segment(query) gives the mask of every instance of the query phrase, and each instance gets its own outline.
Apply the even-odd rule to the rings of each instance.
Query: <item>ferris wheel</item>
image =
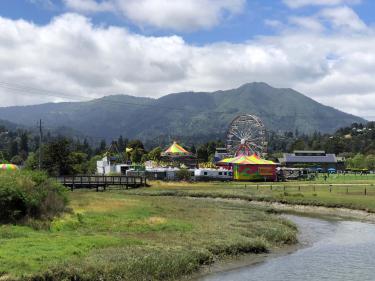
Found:
[[[227,152],[234,156],[242,154],[247,155],[257,154],[258,156],[262,156],[266,151],[267,142],[266,141],[266,132],[265,127],[262,121],[259,117],[253,115],[247,114],[242,115],[238,116],[232,121],[230,125],[227,133],[226,144]]]

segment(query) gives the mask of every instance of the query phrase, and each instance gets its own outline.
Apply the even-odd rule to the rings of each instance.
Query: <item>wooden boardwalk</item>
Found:
[[[80,175],[78,176],[63,176],[58,178],[59,182],[72,190],[80,188],[96,188],[97,192],[102,187],[105,191],[109,186],[113,187],[117,186],[119,188],[134,188],[143,186],[147,186],[147,182],[145,177],[139,176],[114,176]]]

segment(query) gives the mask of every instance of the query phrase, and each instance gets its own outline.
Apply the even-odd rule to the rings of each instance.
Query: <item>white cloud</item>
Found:
[[[265,36],[243,43],[218,43],[199,46],[190,45],[179,36],[151,37],[131,33],[125,28],[93,25],[88,18],[75,14],[66,14],[56,18],[47,25],[41,26],[25,21],[0,18],[0,105],[23,104],[62,100],[63,98],[37,96],[35,91],[23,91],[29,93],[27,97],[19,95],[1,82],[20,85],[25,88],[37,88],[56,93],[63,93],[69,101],[72,95],[79,95],[91,98],[118,93],[156,97],[172,92],[192,90],[199,91],[211,91],[235,87],[247,82],[263,81],[277,87],[291,87],[329,105],[363,116],[375,115],[375,110],[370,99],[375,99],[375,81],[372,76],[375,71],[375,33],[369,26],[362,29],[355,29],[350,33],[338,29],[328,33],[319,31],[311,33],[308,29],[283,29],[279,35]]]
[[[63,0],[66,6],[70,9],[79,12],[88,13],[107,12],[111,12],[115,11],[115,4],[110,1],[106,1],[98,2],[94,0]]]
[[[114,12],[123,16],[137,25],[143,27],[155,27],[153,28],[181,31],[191,31],[201,29],[209,29],[218,24],[227,17],[241,12],[245,6],[246,0],[176,0],[172,1],[168,0],[106,0],[102,1],[90,0],[64,0],[66,7],[71,10],[84,13],[105,12]]]
[[[332,24],[334,28],[337,28],[353,30],[362,30],[366,29],[366,25],[353,10],[348,7],[343,6],[345,7],[329,8],[325,9],[320,12],[320,17],[327,20]]]
[[[349,33],[355,31],[367,30],[367,26],[354,11],[350,8],[346,6],[340,6],[342,7],[327,8],[320,10],[316,15],[302,17],[292,16],[288,18],[288,26],[284,25],[280,25],[285,29],[286,28],[296,27],[306,31],[315,32],[322,32],[328,29],[338,31],[343,31]]]
[[[55,7],[55,6],[51,0],[28,0],[28,2],[29,2],[36,5],[41,5],[43,8],[48,9],[54,9]]]
[[[335,6],[345,4],[357,4],[361,2],[361,0],[283,0],[284,3],[289,7],[295,9],[295,8],[299,8],[307,6]]]
[[[288,22],[300,28],[311,31],[319,32],[324,30],[325,29],[323,25],[317,18],[311,17],[290,17]]]

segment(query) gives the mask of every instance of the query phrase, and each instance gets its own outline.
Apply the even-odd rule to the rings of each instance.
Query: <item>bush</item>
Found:
[[[191,179],[191,174],[189,170],[187,169],[182,168],[181,170],[180,168],[180,170],[176,172],[176,178],[181,181],[183,180],[188,181]]]
[[[50,219],[64,210],[67,203],[67,199],[64,187],[62,186],[54,180],[48,177],[45,173],[40,172],[20,171],[15,172],[0,172],[0,222],[5,223],[16,222],[29,219]]]

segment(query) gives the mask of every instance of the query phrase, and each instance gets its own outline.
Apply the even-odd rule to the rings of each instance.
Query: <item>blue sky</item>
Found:
[[[33,104],[48,101],[59,101],[95,98],[107,95],[121,93],[142,96],[158,97],[173,92],[193,90],[198,91],[210,91],[233,88],[247,82],[260,81],[268,83],[273,86],[293,88],[322,103],[370,119],[375,119],[375,83],[373,76],[375,69],[375,1],[368,0],[145,0],[0,0],[0,102],[4,105]],[[44,91],[44,95],[38,94],[38,89]],[[35,89],[31,93],[25,89]]]
[[[226,41],[238,43],[252,39],[255,36],[259,36],[275,34],[276,30],[265,23],[268,20],[283,21],[292,14],[295,16],[308,16],[318,12],[322,6],[305,6],[298,9],[292,9],[279,0],[247,0],[245,9],[235,16],[225,20],[219,25],[209,29],[190,32],[180,32],[173,30],[164,30],[156,29],[151,27],[141,28],[130,21],[122,17],[109,12],[105,12],[96,14],[92,13],[90,16],[94,23],[121,26],[128,28],[134,32],[146,35],[163,36],[177,34],[181,36],[188,42],[194,44],[206,44],[211,42]],[[28,20],[40,25],[47,24],[53,17],[70,11],[62,1],[58,0],[2,0],[0,3],[0,16],[15,19],[23,19]],[[369,0],[364,0],[359,4],[352,5],[351,7],[360,17],[365,23],[372,24],[375,20],[375,1]]]

